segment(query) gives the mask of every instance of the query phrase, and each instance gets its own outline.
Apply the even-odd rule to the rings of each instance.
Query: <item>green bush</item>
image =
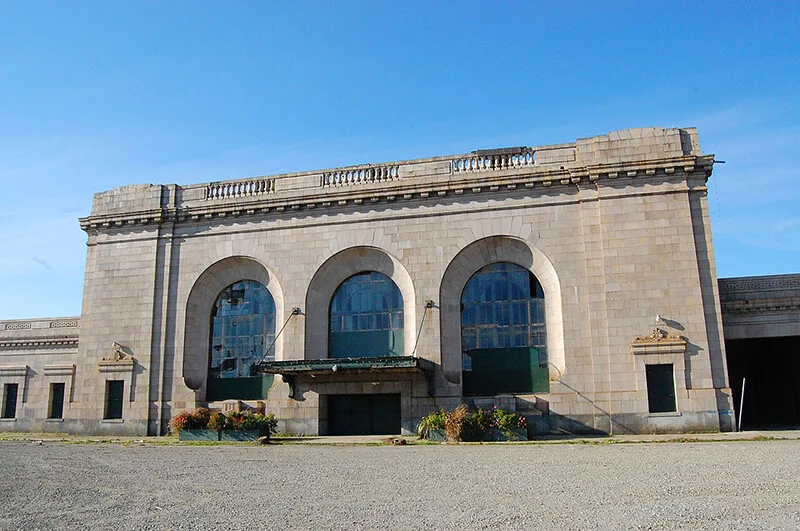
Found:
[[[191,417],[189,429],[207,429],[208,423],[211,415],[211,411],[206,408],[197,408],[191,413]]]
[[[523,429],[527,427],[527,422],[525,417],[513,412],[494,407],[491,414],[489,427],[498,429],[506,433],[511,432],[516,429]]]
[[[417,427],[417,431],[420,437],[427,438],[430,432],[434,430],[445,430],[445,424],[446,414],[444,410],[439,410],[441,411],[432,412],[421,419]]]
[[[210,417],[208,424],[208,429],[219,431],[227,428],[228,422],[228,417],[220,412],[213,412]]]
[[[432,413],[422,418],[418,426],[419,437],[427,438],[431,430],[444,430],[449,441],[481,441],[487,439],[492,429],[497,429],[508,434],[514,430],[526,428],[526,417],[495,407],[490,412],[479,408],[468,408],[464,403],[449,412],[443,410]]]

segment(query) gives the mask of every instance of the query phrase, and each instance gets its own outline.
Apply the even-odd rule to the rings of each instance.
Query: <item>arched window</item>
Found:
[[[350,277],[341,284],[334,293],[330,307],[329,340],[328,358],[403,356],[403,302],[401,293],[393,281],[386,275],[376,272],[363,272]]]
[[[461,308],[464,390],[465,395],[492,394],[507,392],[535,392],[541,390],[541,382],[537,383],[547,371],[544,294],[540,283],[527,269],[511,263],[501,262],[485,266],[474,274],[466,284],[461,296]]]
[[[274,360],[274,348],[267,353],[275,338],[275,304],[272,296],[263,284],[252,280],[242,280],[229,286],[222,291],[217,298],[211,312],[211,338],[209,362],[209,399],[238,398],[246,399],[255,398],[263,398],[262,376],[255,372],[255,366],[267,352],[266,360]],[[238,382],[220,382],[229,379],[238,379]]]

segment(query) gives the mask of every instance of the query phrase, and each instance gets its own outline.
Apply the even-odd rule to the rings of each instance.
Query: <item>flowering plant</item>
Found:
[[[192,413],[187,411],[182,411],[171,417],[169,423],[170,431],[177,435],[181,431],[185,429],[189,429]]]
[[[489,427],[497,429],[504,432],[510,432],[516,429],[523,429],[527,427],[526,418],[515,413],[494,407],[490,416]]]
[[[169,424],[172,432],[176,434],[185,429],[208,429],[216,431],[227,430],[241,431],[248,430],[256,430],[264,432],[269,436],[277,432],[277,420],[273,414],[265,414],[234,411],[227,416],[220,412],[212,412],[205,408],[197,408],[193,412],[181,411],[172,417]]]
[[[209,419],[208,425],[208,429],[219,431],[225,429],[228,423],[228,418],[223,413],[219,412],[213,412]]]
[[[169,426],[171,431],[176,434],[185,429],[206,429],[211,415],[210,409],[202,408],[198,408],[191,412],[182,411],[178,413],[170,419]]]

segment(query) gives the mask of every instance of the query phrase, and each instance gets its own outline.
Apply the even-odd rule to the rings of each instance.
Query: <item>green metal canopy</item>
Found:
[[[294,378],[301,376],[313,376],[325,374],[339,374],[346,375],[372,373],[399,373],[422,372],[428,381],[429,393],[432,392],[434,363],[428,360],[412,356],[390,356],[386,357],[366,357],[305,360],[269,361],[260,363],[255,371],[266,374],[280,374],[290,387],[290,397],[293,398],[294,392]]]

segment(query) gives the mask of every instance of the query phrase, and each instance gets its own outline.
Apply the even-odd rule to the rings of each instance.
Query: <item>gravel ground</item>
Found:
[[[789,441],[627,444],[362,446],[343,447],[299,445],[243,446],[184,446],[0,442],[0,529],[320,529],[800,529],[800,441]]]

